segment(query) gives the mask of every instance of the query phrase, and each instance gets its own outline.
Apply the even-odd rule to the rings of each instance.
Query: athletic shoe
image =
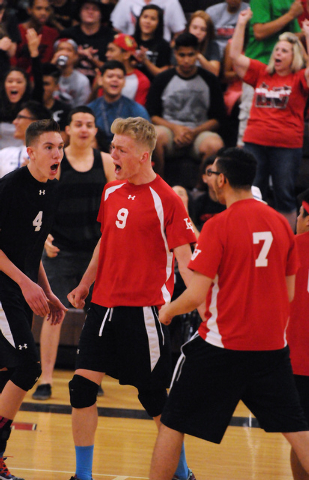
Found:
[[[39,385],[34,393],[33,392],[32,398],[35,400],[47,400],[51,397],[52,393],[52,388],[50,384],[42,384],[40,385]]]
[[[6,457],[2,458],[0,458],[0,479],[3,480],[25,480],[23,479],[15,476],[10,473],[5,463]]]
[[[77,476],[75,474],[74,478],[73,476],[69,479],[72,480],[79,480]],[[93,480],[93,479],[92,478],[92,480]]]
[[[100,397],[102,397],[104,394],[104,390],[103,390],[101,385],[99,385],[98,390],[97,396]]]
[[[187,478],[187,480],[196,480],[196,478],[194,474],[191,469],[187,469],[189,470],[189,474]],[[175,474],[172,480],[179,480],[179,477],[176,475]]]

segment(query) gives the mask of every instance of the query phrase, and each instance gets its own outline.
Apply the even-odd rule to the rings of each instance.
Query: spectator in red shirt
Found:
[[[26,33],[29,28],[33,28],[41,38],[39,49],[39,58],[42,63],[50,62],[53,56],[53,46],[58,36],[58,31],[55,29],[46,25],[48,21],[52,11],[48,0],[29,0],[29,4],[28,13],[30,17],[29,20],[24,23],[18,25],[21,37],[21,41],[18,45],[16,53],[12,60],[14,65],[24,69],[29,75],[31,72],[31,61],[26,38]]]

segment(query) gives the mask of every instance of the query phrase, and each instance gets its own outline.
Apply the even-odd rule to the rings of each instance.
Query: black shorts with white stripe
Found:
[[[167,327],[161,324],[158,319],[158,312],[156,307],[121,307],[107,308],[91,303],[81,335],[75,368],[103,372],[119,380],[119,384],[127,384],[135,386],[138,390],[156,390],[168,387],[171,379],[171,358],[169,332]]]

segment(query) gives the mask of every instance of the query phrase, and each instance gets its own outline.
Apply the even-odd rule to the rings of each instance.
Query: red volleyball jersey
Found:
[[[290,349],[290,355],[293,371],[296,375],[309,375],[309,258],[308,254],[309,248],[309,232],[298,235],[295,238],[298,249],[301,266],[296,275],[295,294],[291,307],[291,315],[287,331],[287,339]]]
[[[216,346],[234,350],[274,350],[283,348],[286,344],[285,334],[290,310],[285,277],[296,274],[298,266],[298,258],[293,234],[289,225],[285,218],[268,206],[253,199],[247,199],[233,203],[227,210],[212,218],[204,225],[189,267],[214,280],[206,298],[206,321],[201,324],[199,333],[203,339]]]
[[[106,307],[125,306],[160,306],[171,299],[174,286],[174,280],[173,249],[180,246],[197,242],[187,213],[181,200],[175,193],[158,175],[155,180],[147,184],[135,185],[128,182],[113,181],[105,186],[98,216],[102,234],[99,264],[92,298],[93,302]]]

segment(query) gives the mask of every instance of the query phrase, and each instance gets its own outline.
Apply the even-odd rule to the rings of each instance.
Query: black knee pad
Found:
[[[95,404],[96,402],[99,385],[92,381],[82,376],[74,374],[73,379],[69,382],[70,400],[72,408],[84,408],[89,407]]]
[[[138,397],[140,402],[146,411],[151,417],[155,417],[161,414],[163,410],[167,397],[167,392],[165,388],[159,390],[150,391],[144,390],[139,390]]]
[[[40,362],[36,362],[28,363],[26,363],[16,366],[13,373],[10,379],[14,384],[23,390],[27,391],[31,389],[35,384],[39,378],[42,372]]]
[[[11,377],[14,371],[14,368],[9,368],[6,370],[1,370],[0,373],[0,393],[2,393],[3,389],[7,382]]]

